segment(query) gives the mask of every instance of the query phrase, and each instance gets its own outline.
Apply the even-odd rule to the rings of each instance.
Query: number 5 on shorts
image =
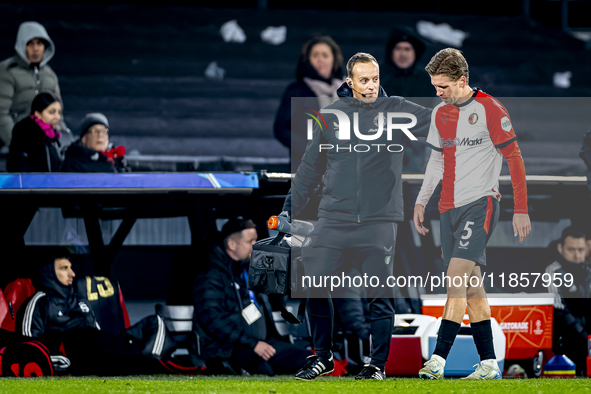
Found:
[[[472,234],[472,229],[469,227],[475,223],[471,221],[467,221],[465,226],[464,229],[466,232],[467,230],[467,234],[461,237],[461,239],[468,239],[470,238]]]

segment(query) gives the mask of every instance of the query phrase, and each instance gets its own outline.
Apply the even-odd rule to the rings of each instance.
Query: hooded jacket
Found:
[[[385,90],[390,94],[409,98],[430,97],[435,97],[435,90],[431,84],[429,75],[425,70],[417,66],[426,49],[425,44],[408,29],[394,29],[392,32],[386,47],[385,61],[380,70],[380,75],[381,83]],[[392,58],[392,52],[394,48],[399,42],[409,42],[413,47],[415,51],[415,61],[411,66],[405,69],[399,68],[394,62]]]
[[[57,137],[50,139],[36,122],[28,116],[16,124],[13,131],[13,140],[11,145],[7,162],[7,170],[10,172],[60,172],[61,160],[58,151],[61,139]]]
[[[251,303],[247,287],[247,282],[242,273],[243,265],[233,260],[222,248],[221,244],[211,247],[209,254],[209,264],[206,270],[199,273],[196,277],[193,288],[193,294],[197,329],[204,338],[202,350],[202,355],[205,361],[213,359],[230,359],[234,347],[244,347],[254,349],[260,339],[255,336],[240,312]],[[264,315],[258,320],[265,323],[267,337],[273,337],[283,339],[277,332],[270,315],[271,307],[266,296],[259,293],[256,297],[260,312]]]
[[[23,336],[36,338],[43,337],[60,338],[69,330],[79,328],[93,328],[100,329],[96,321],[93,310],[89,306],[89,302],[76,293],[72,285],[63,285],[58,279],[55,272],[54,261],[41,268],[39,279],[40,289],[22,305],[18,312],[16,328],[21,330]]]
[[[384,130],[380,138],[371,141],[359,139],[354,132],[354,112],[358,113],[358,128],[361,134],[367,136],[377,132],[380,112],[385,119],[386,113],[391,112],[411,113],[417,117],[417,125],[409,131],[416,137],[427,135],[432,110],[405,100],[401,97],[388,97],[381,88],[375,103],[368,104],[354,98],[351,89],[345,82],[337,91],[341,99],[324,109],[336,109],[345,113],[350,120],[350,140],[340,140],[336,137],[340,127],[336,114],[322,113],[327,125],[322,122],[322,129],[317,123],[313,130],[313,139],[309,141],[300,166],[293,181],[290,198],[292,217],[296,219],[309,200],[322,180],[322,195],[319,207],[318,217],[357,223],[372,221],[403,221],[402,172],[403,152],[389,152],[387,148],[392,144],[391,150],[396,151],[412,142],[401,130],[393,130],[391,140],[387,140],[386,123],[384,118]],[[409,123],[409,118],[394,118],[392,123]],[[357,145],[361,145],[360,152],[354,150]],[[320,152],[320,144],[326,144],[324,149]],[[363,145],[371,147],[366,153]],[[333,145],[332,149],[325,148]]]
[[[333,97],[337,97],[336,90],[343,81],[343,69],[336,69],[330,79],[326,79],[319,75],[311,64],[300,57],[296,71],[296,81],[290,84],[286,89],[283,95],[281,103],[277,111],[274,126],[274,137],[290,150],[292,172],[296,171],[299,165],[305,150],[307,142],[304,134],[306,118],[303,107],[311,108],[317,110],[322,106],[317,98],[319,97],[313,89],[314,85],[323,86],[323,90],[331,92]],[[301,99],[296,103],[298,107],[292,109],[292,98],[311,98],[307,100]],[[292,113],[297,114],[298,118],[292,120]],[[298,129],[292,131],[292,125]]]
[[[0,140],[3,145],[10,145],[12,137],[12,131],[15,123],[30,115],[32,101],[39,92],[50,92],[61,104],[62,100],[57,76],[48,64],[55,54],[55,46],[44,27],[36,22],[23,22],[19,28],[15,45],[16,54],[0,63]],[[32,64],[26,57],[26,43],[35,37],[45,40],[48,44],[45,50],[43,60],[39,63]],[[60,128],[64,133],[68,133],[64,122],[60,119]]]

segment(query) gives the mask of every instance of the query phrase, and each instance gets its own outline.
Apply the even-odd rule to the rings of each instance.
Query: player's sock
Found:
[[[483,360],[496,359],[493,343],[492,329],[490,320],[484,320],[484,321],[473,323],[471,323],[471,329],[473,338],[478,352],[480,356],[481,361]]]
[[[444,359],[446,359],[453,344],[458,333],[460,328],[460,324],[450,320],[443,319],[440,326],[437,340],[436,347],[433,354],[441,357]]]

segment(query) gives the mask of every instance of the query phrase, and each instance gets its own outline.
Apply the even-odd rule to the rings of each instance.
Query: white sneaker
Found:
[[[443,379],[444,375],[445,359],[437,355],[432,355],[431,359],[425,362],[424,366],[419,372],[419,377],[423,379],[429,379],[434,380]]]
[[[480,363],[473,366],[477,367],[475,371],[468,376],[461,379],[468,380],[498,380],[502,379],[502,374],[498,366],[497,361],[493,359],[484,360]]]

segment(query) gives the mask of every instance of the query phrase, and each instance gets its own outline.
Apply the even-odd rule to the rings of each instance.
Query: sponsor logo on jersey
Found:
[[[499,325],[503,331],[529,331],[529,322],[503,322]]]
[[[472,113],[469,117],[469,122],[472,126],[473,125],[478,122],[478,117],[477,113]]]
[[[466,137],[466,138],[462,139],[458,138],[452,139],[442,140],[442,146],[445,147],[449,147],[470,146],[474,146],[482,144],[482,142],[483,138],[475,139],[470,139]]]
[[[442,121],[445,122],[449,119],[449,115],[445,116],[442,114],[441,117],[442,117]]]
[[[506,116],[505,115],[502,119],[501,117],[501,126],[504,131],[509,132],[510,132],[512,127],[510,119]]]

